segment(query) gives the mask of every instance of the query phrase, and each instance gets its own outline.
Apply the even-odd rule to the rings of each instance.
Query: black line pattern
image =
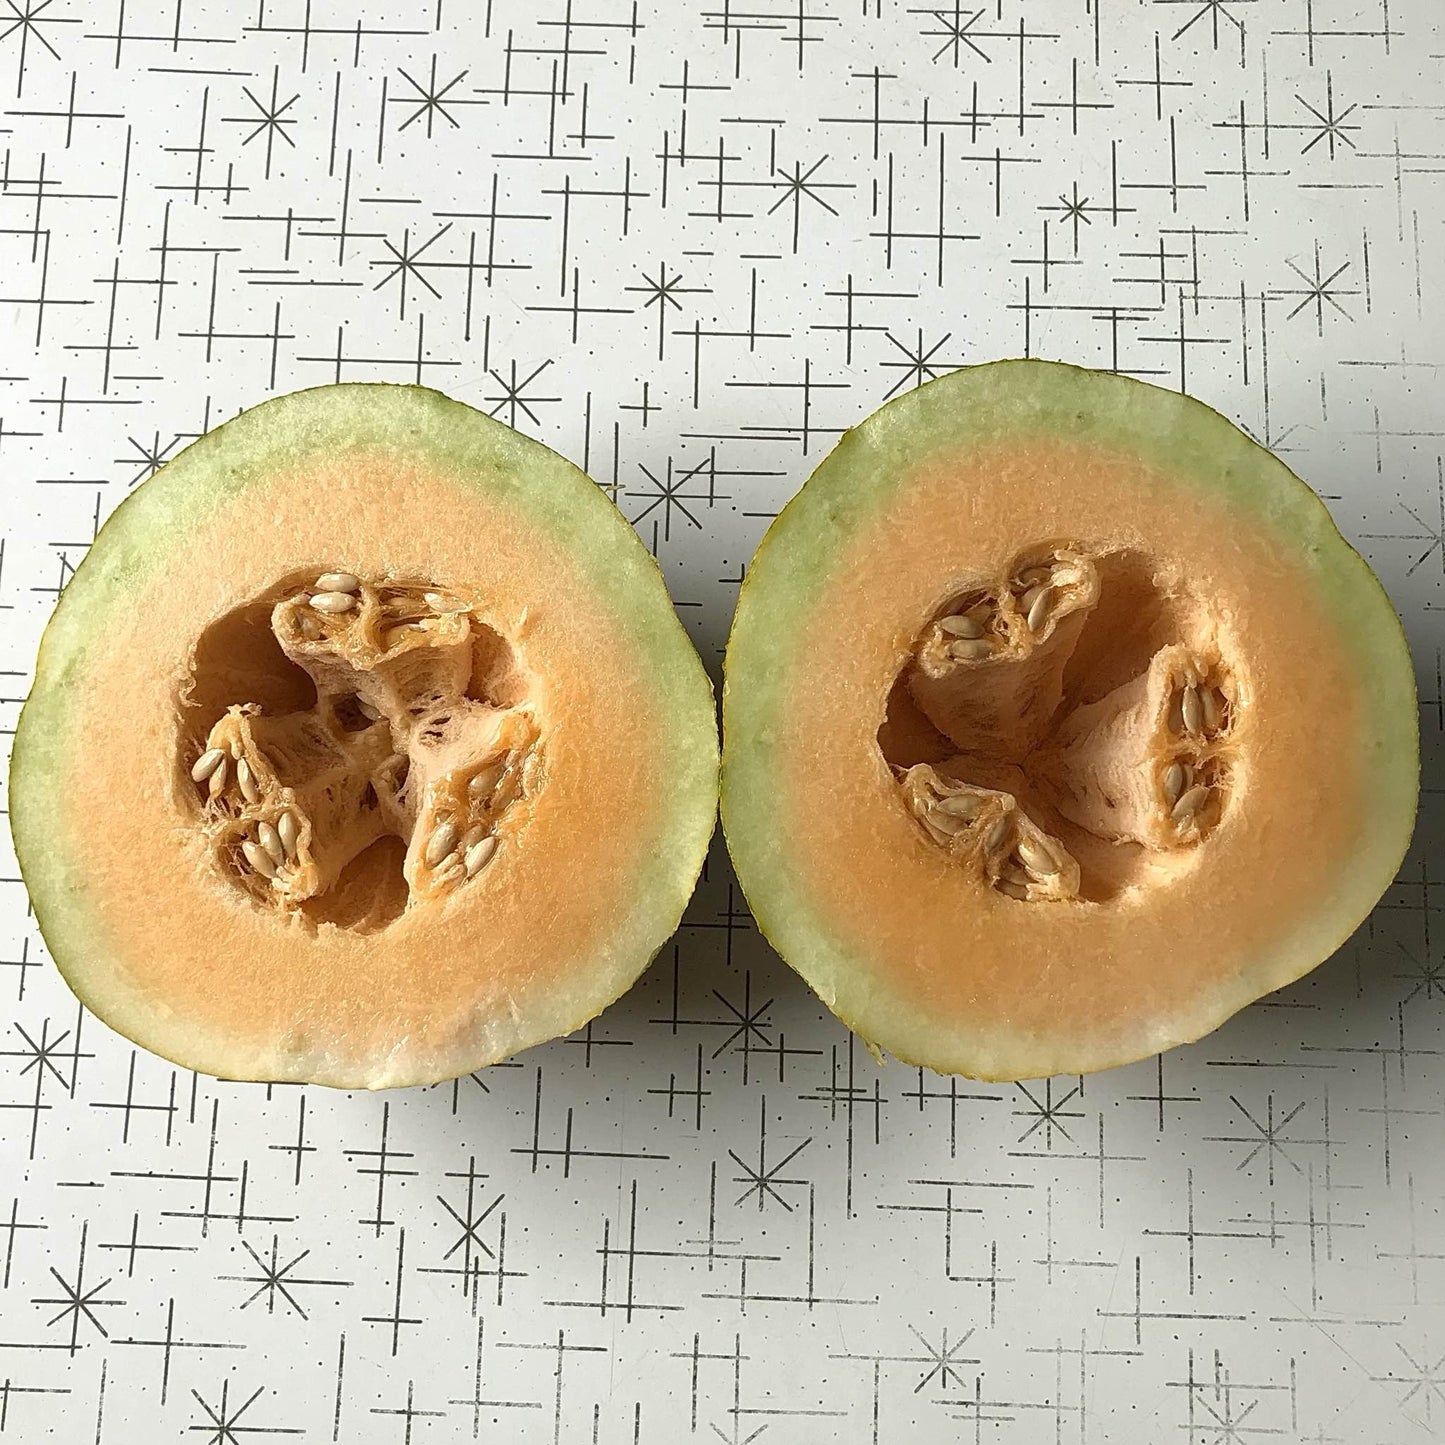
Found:
[[[617,501],[660,560],[685,622],[714,666],[746,561],[768,521],[845,427],[884,400],[961,364],[1011,353],[1062,357],[1197,391],[1309,476],[1393,590],[1420,661],[1428,810],[1414,852],[1373,918],[1321,972],[1194,1047],[1113,1075],[999,1087],[874,1065],[762,944],[719,849],[676,941],[637,990],[584,1032],[482,1076],[389,1099],[212,1082],[140,1054],[78,1010],[50,968],[10,856],[0,867],[0,1440],[582,1441],[666,1445],[679,1441],[1407,1441],[1445,1438],[1445,966],[1439,941],[1445,579],[1444,270],[1445,18],[1435,0],[720,0],[695,7],[644,0],[0,0],[0,732],[10,736],[43,621],[108,511],[192,437],[271,392],[347,378],[437,384],[576,458]]]

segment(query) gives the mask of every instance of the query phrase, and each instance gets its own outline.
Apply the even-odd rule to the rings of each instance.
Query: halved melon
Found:
[[[748,572],[726,656],[722,821],[742,885],[764,933],[833,1010],[875,1047],[937,1070],[1003,1080],[1106,1068],[1200,1037],[1247,1003],[1317,966],[1356,928],[1394,876],[1411,834],[1419,784],[1414,675],[1400,624],[1378,582],[1304,483],[1222,417],[1194,400],[1113,375],[1025,360],[962,370],[892,402],[844,437],[770,529]]]
[[[626,990],[678,923],[716,820],[716,726],[711,685],[672,608],[654,560],[605,495],[565,459],[474,410],[421,387],[353,384],[301,392],[256,406],[189,447],[117,509],[69,584],[47,629],[14,746],[10,799],[16,848],[46,944],[76,994],[117,1030],[176,1063],[227,1077],[380,1087],[455,1077],[581,1025]]]

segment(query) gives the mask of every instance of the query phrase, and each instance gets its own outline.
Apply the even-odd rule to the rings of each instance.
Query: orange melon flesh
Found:
[[[120,508],[71,582],[48,632],[15,747],[11,810],[18,852],[50,950],[83,1000],[121,1032],[174,1060],[220,1075],[375,1087],[450,1078],[577,1027],[626,989],[675,927],[701,864],[714,816],[716,750],[710,685],[674,615],[652,559],[600,490],[562,459],[469,409],[417,388],[342,385],[259,406],[190,448]],[[471,626],[500,634],[516,663],[508,702],[540,736],[528,795],[498,823],[496,856],[464,887],[411,896],[400,912],[362,929],[329,919],[324,899],[289,909],[240,887],[202,842],[198,819],[207,791],[188,775],[200,743],[187,698],[197,679],[196,646],[216,620],[305,580],[338,566],[363,578],[417,578],[471,601]],[[265,682],[218,658],[204,690],[238,704]]]
[[[1025,361],[961,371],[890,405],[847,436],[771,529],[751,567],[728,648],[722,817],[741,882],[764,932],[837,1014],[875,1046],[909,1061],[984,1078],[1017,1078],[1107,1068],[1201,1036],[1245,1004],[1319,964],[1351,933],[1393,877],[1413,827],[1419,763],[1413,673],[1398,622],[1372,573],[1339,537],[1313,493],[1223,419],[1197,403],[1120,378]],[[1022,550],[1059,540],[1105,561],[1099,610],[1110,604],[1109,557],[1134,557],[1133,596],[1093,633],[1083,621],[1084,665],[1051,728],[1089,694],[1089,672],[1109,673],[1111,648],[1128,650],[1128,618],[1151,606],[1196,650],[1216,649],[1233,670],[1228,783],[1218,821],[1201,837],[1174,840],[1164,805],[1165,844],[1149,849],[1089,838],[1062,822],[1094,884],[1072,898],[1013,898],[993,887],[968,848],[940,847],[907,804],[899,748],[925,749],[928,722],[884,723],[929,623],[986,578],[1006,576]],[[998,787],[955,732],[955,776]],[[1150,740],[1134,738],[1119,766],[1155,766]],[[1047,770],[1047,742],[1026,753],[1010,777]],[[1148,663],[1143,655],[1106,680],[1111,688]]]

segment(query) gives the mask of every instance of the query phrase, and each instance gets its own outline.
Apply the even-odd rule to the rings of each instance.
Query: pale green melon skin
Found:
[[[713,686],[674,610],[655,560],[601,488],[565,458],[486,415],[427,387],[346,382],[269,399],[198,439],[135,491],[108,519],[61,597],[42,639],[33,683],[14,738],[9,782],[10,824],[21,869],[45,944],[73,992],[117,1032],[184,1067],[232,1078],[274,1078],[359,1088],[423,1084],[485,1066],[584,1025],[631,985],[679,925],[717,822],[718,740]],[[127,607],[197,521],[280,472],[295,472],[309,456],[333,460],[352,452],[370,457],[389,453],[409,464],[430,462],[504,501],[562,546],[591,584],[648,676],[667,746],[656,767],[670,798],[660,833],[643,859],[627,897],[618,899],[616,945],[631,962],[626,976],[598,995],[585,952],[576,959],[576,983],[478,1039],[476,1058],[437,1065],[412,1058],[401,1076],[386,1062],[293,1072],[272,1060],[255,1068],[238,1040],[190,1037],[168,1025],[151,1000],[120,982],[124,971],[106,951],[106,925],[84,888],[83,840],[57,834],[52,799],[72,745],[68,701],[72,688],[84,686],[87,652],[105,641],[108,617]]]
[[[722,821],[729,851],[757,925],[779,953],[874,1053],[943,1072],[996,1081],[1089,1072],[1122,1065],[1204,1036],[1250,1002],[1301,977],[1334,952],[1362,922],[1397,873],[1413,833],[1419,790],[1418,704],[1414,670],[1403,628],[1377,576],[1338,532],[1325,506],[1302,480],[1219,413],[1192,398],[1121,376],[1044,361],[1013,359],[959,370],[890,402],[847,433],[772,524],[749,565],[729,639],[723,693]],[[781,776],[772,735],[796,665],[816,672],[827,661],[813,643],[808,611],[829,577],[831,562],[871,526],[885,521],[890,498],[926,461],[1009,440],[1056,436],[1139,456],[1187,485],[1201,488],[1240,513],[1241,525],[1267,528],[1312,575],[1338,645],[1349,648],[1372,683],[1364,741],[1376,796],[1365,843],[1347,876],[1334,879],[1284,955],[1258,961],[1177,1018],[1140,1018],[1128,1041],[1070,1038],[1065,1024],[1053,1040],[959,1029],[883,984],[864,940],[846,937],[812,903],[808,882],[776,830]]]

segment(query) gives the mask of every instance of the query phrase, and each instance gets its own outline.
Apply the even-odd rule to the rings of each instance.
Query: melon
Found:
[[[679,923],[716,821],[717,739],[712,686],[671,605],[655,561],[606,495],[565,459],[473,409],[421,387],[345,383],[256,405],[194,443],[125,501],[102,529],[49,621],[14,744],[9,805],[20,863],[49,952],[80,1000],[123,1035],[177,1063],[221,1077],[373,1087],[433,1082],[474,1070],[582,1025],[628,988]]]
[[[959,371],[889,403],[845,436],[770,528],[747,572],[725,658],[722,820],[739,879],[762,931],[834,1012],[876,1050],[944,1072],[1004,1080],[1105,1069],[1199,1038],[1250,1002],[1318,966],[1358,927],[1394,876],[1411,836],[1418,794],[1418,727],[1413,669],[1400,624],[1380,584],[1303,481],[1224,418],[1197,401],[1129,379],[1046,362],[1013,360]]]

